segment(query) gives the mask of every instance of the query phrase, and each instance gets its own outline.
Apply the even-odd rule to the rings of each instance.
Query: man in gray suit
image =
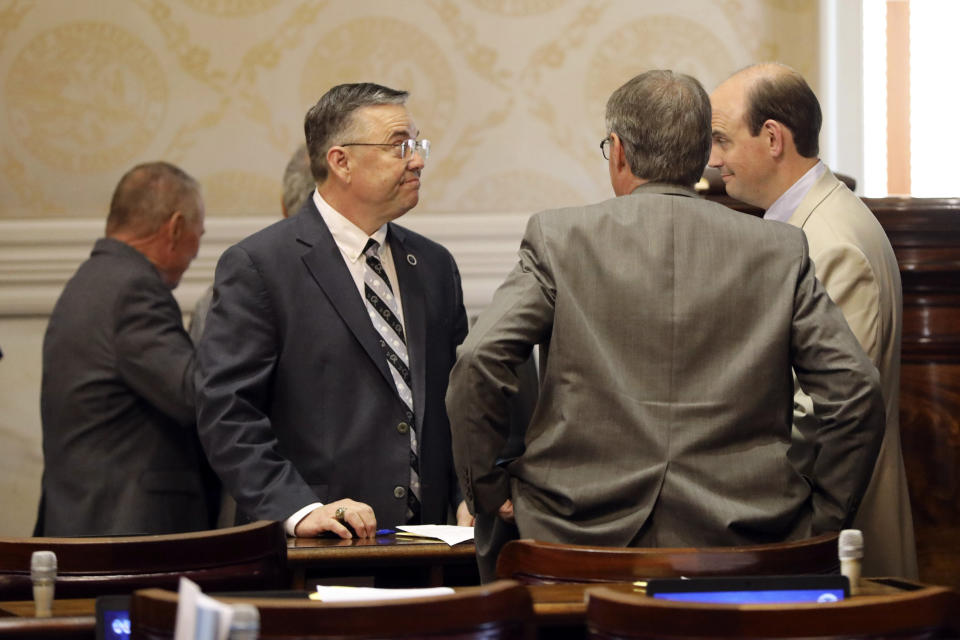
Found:
[[[53,536],[155,534],[207,529],[215,522],[215,483],[202,453],[195,429],[194,347],[184,329],[180,309],[171,292],[195,256],[204,230],[204,208],[198,183],[178,167],[161,162],[138,165],[124,175],[113,194],[104,238],[97,241],[91,255],[66,285],[52,312],[44,339],[41,402],[44,459],[43,504],[36,533]]]
[[[844,527],[855,514],[880,445],[884,415],[877,374],[813,273],[803,233],[787,225],[767,223],[697,198],[691,187],[700,176],[711,148],[709,98],[696,79],[666,71],[650,71],[631,80],[611,95],[606,112],[607,137],[601,143],[616,198],[595,205],[543,212],[530,218],[516,266],[460,347],[447,397],[457,469],[467,502],[473,509],[515,519],[521,536],[556,542],[619,546],[719,546],[798,539]],[[493,465],[507,438],[507,401],[517,390],[516,366],[528,357],[533,345],[550,340],[538,404],[526,434],[525,453],[504,468]],[[808,477],[799,473],[788,460],[793,367],[824,419],[818,437],[819,454]]]

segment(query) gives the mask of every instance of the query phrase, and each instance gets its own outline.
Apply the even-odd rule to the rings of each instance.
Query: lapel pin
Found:
[[[416,266],[418,262],[416,257],[412,254],[407,254],[407,259],[408,263],[412,266]]]

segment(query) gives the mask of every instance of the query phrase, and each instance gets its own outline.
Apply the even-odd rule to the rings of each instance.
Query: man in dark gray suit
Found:
[[[595,205],[544,212],[531,217],[520,250],[520,260],[460,347],[447,398],[456,464],[467,502],[476,510],[515,520],[521,536],[556,542],[619,546],[720,546],[796,539],[845,527],[856,512],[880,445],[885,415],[876,372],[814,274],[803,233],[787,225],[765,222],[699,199],[691,187],[701,175],[711,149],[710,99],[696,79],[666,71],[650,71],[631,80],[611,95],[606,108],[607,137],[601,143],[616,198]],[[507,401],[518,389],[516,370],[535,344],[550,340],[538,403],[526,434],[524,453],[504,469],[493,465],[507,438]],[[791,366],[824,419],[817,441],[819,453],[808,478],[789,463],[793,388]]]
[[[173,165],[157,162],[136,166],[124,175],[113,194],[104,238],[97,241],[89,259],[83,263],[65,287],[51,315],[44,340],[41,403],[44,454],[43,503],[36,533],[52,536],[155,534],[207,529],[215,522],[215,487],[195,431],[194,346],[183,327],[180,309],[171,292],[197,253],[204,226],[204,207],[197,181]]]
[[[367,82],[333,87],[306,113],[306,142],[317,187],[298,214],[270,226],[225,251],[217,266],[212,304],[198,352],[200,367],[198,427],[209,459],[245,517],[284,520],[289,535],[312,536],[328,531],[342,537],[374,535],[378,522],[387,527],[408,522],[443,523],[454,508],[464,522],[470,516],[459,500],[452,460],[449,427],[443,400],[456,349],[467,329],[458,269],[447,249],[393,222],[418,203],[420,179],[429,150],[405,105],[407,93]]]

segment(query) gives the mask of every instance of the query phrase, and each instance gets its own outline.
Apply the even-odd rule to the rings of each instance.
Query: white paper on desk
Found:
[[[451,546],[474,538],[474,531],[473,527],[450,525],[406,525],[397,527],[398,530],[419,536],[439,539]]]
[[[174,640],[227,640],[233,612],[231,607],[212,598],[202,593],[199,585],[181,576],[178,591],[178,602],[174,636]],[[216,616],[216,630],[214,639],[198,633],[197,620],[208,616]]]
[[[427,597],[453,594],[454,590],[449,587],[390,589],[362,587],[334,586],[317,585],[317,594],[321,602],[343,602],[381,600],[391,600],[422,597]]]

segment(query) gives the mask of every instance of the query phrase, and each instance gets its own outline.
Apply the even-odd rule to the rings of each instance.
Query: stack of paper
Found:
[[[326,602],[342,602],[380,600],[391,600],[454,594],[454,589],[447,587],[425,588],[392,589],[359,587],[337,586],[328,586],[318,585],[316,593],[310,595],[310,599]]]
[[[409,535],[413,536],[437,539],[441,540],[451,546],[461,542],[473,539],[474,535],[473,527],[449,525],[412,525],[408,526],[397,526],[399,531],[397,535]]]

